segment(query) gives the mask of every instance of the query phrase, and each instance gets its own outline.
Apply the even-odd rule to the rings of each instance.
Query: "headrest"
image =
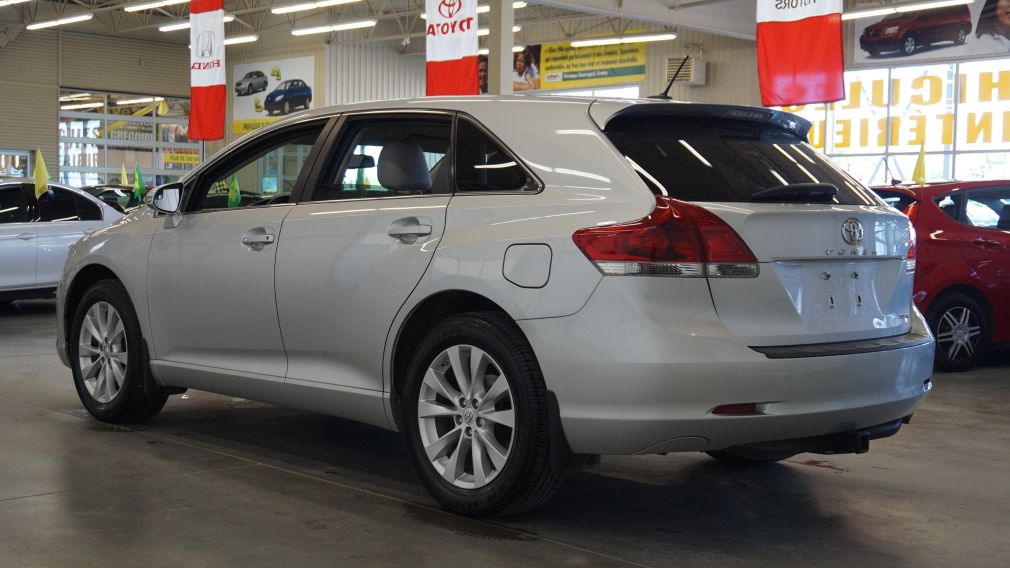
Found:
[[[377,173],[379,184],[386,188],[394,191],[417,192],[431,192],[432,182],[427,163],[420,145],[414,142],[398,141],[390,141],[385,144],[379,156]]]

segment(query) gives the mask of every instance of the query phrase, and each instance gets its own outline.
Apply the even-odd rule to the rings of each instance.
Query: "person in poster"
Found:
[[[487,94],[488,90],[489,72],[489,64],[487,55],[480,55],[478,58],[478,80],[479,90],[481,94]]]
[[[986,46],[986,51],[996,52],[1001,51],[1010,53],[1010,0],[987,0],[980,14],[976,29],[976,44],[982,44],[981,48]]]
[[[540,53],[534,54],[534,51],[528,47],[514,54],[514,64],[513,91],[521,91],[536,90],[540,89],[540,80],[537,57]],[[539,50],[539,46],[535,46],[537,53]]]

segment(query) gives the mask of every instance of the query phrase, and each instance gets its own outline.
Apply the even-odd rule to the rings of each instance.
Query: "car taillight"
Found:
[[[903,212],[910,220],[914,224],[917,215],[918,207],[918,203],[913,203],[904,208]]]
[[[906,259],[906,271],[909,273],[914,273],[916,269],[917,243],[915,228],[910,225],[909,228],[909,244]]]
[[[756,277],[760,270],[755,256],[735,231],[719,217],[696,205],[663,197],[657,197],[657,206],[648,217],[628,223],[581,229],[573,235],[574,242],[582,251],[605,275],[645,275],[691,277]]]

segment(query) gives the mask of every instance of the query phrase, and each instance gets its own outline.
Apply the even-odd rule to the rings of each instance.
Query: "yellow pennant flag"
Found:
[[[125,167],[125,162],[121,167],[120,185],[127,186],[129,185],[128,176],[127,171]]]
[[[926,183],[925,164],[926,157],[924,149],[924,140],[921,146],[917,161],[914,168],[912,176],[913,182],[917,185],[923,185]]]
[[[48,172],[45,165],[41,151],[37,148],[35,155],[35,163],[33,173],[35,188],[35,193],[37,199],[48,192],[48,186],[50,179]]]

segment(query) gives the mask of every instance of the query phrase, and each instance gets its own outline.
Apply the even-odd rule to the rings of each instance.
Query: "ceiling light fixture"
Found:
[[[104,106],[104,102],[96,102],[92,103],[86,103],[66,105],[62,105],[59,110],[78,110],[83,109],[96,108]]]
[[[850,20],[888,15],[896,13],[904,13],[946,7],[969,4],[975,0],[938,0],[934,1],[914,3],[900,6],[870,9],[844,13],[840,16],[842,20]]]
[[[191,27],[191,22],[187,20],[160,26],[157,28],[161,32],[167,32],[188,29]],[[229,23],[235,20],[235,16],[231,15],[226,15],[222,18],[225,23]]]
[[[491,33],[490,32],[489,28],[478,28],[477,35],[482,37],[487,36]],[[513,33],[516,33],[522,30],[522,25],[514,25],[512,29]]]
[[[333,6],[353,3],[363,1],[361,0],[321,0],[313,2],[308,2],[279,6],[271,9],[271,13],[276,14],[282,14],[328,7]]]
[[[478,5],[476,10],[478,14],[484,14],[490,11],[490,5]],[[527,7],[527,2],[523,1],[515,1],[512,5],[513,9],[521,9]],[[421,19],[427,19],[426,12],[419,15]]]
[[[222,43],[226,46],[237,44],[254,42],[258,40],[258,35],[254,34],[249,35],[237,36],[225,38],[224,42]]]
[[[164,97],[145,97],[134,99],[120,100],[116,102],[116,105],[133,105],[149,103],[164,101]]]
[[[172,5],[187,3],[191,0],[156,0],[149,2],[144,2],[136,4],[128,5],[123,8],[125,12],[134,12],[155,9]]]
[[[570,41],[570,47],[587,47],[626,44],[646,42],[669,41],[676,39],[678,37],[677,33],[666,33],[662,34],[656,34],[618,37],[595,39]]]
[[[522,45],[512,46],[512,52],[515,53],[522,52],[526,47]],[[481,48],[477,51],[479,55],[489,55],[489,48]]]
[[[69,24],[89,20],[93,18],[92,12],[53,20],[34,23],[27,25],[25,29],[32,30],[41,29]]]
[[[376,25],[377,21],[373,19],[367,20],[328,25],[312,27],[308,28],[292,29],[291,34],[295,36],[308,35],[313,34],[343,31],[373,27]]]
[[[77,93],[59,97],[59,101],[62,102],[78,101],[80,100],[89,99],[93,96],[89,93]]]

